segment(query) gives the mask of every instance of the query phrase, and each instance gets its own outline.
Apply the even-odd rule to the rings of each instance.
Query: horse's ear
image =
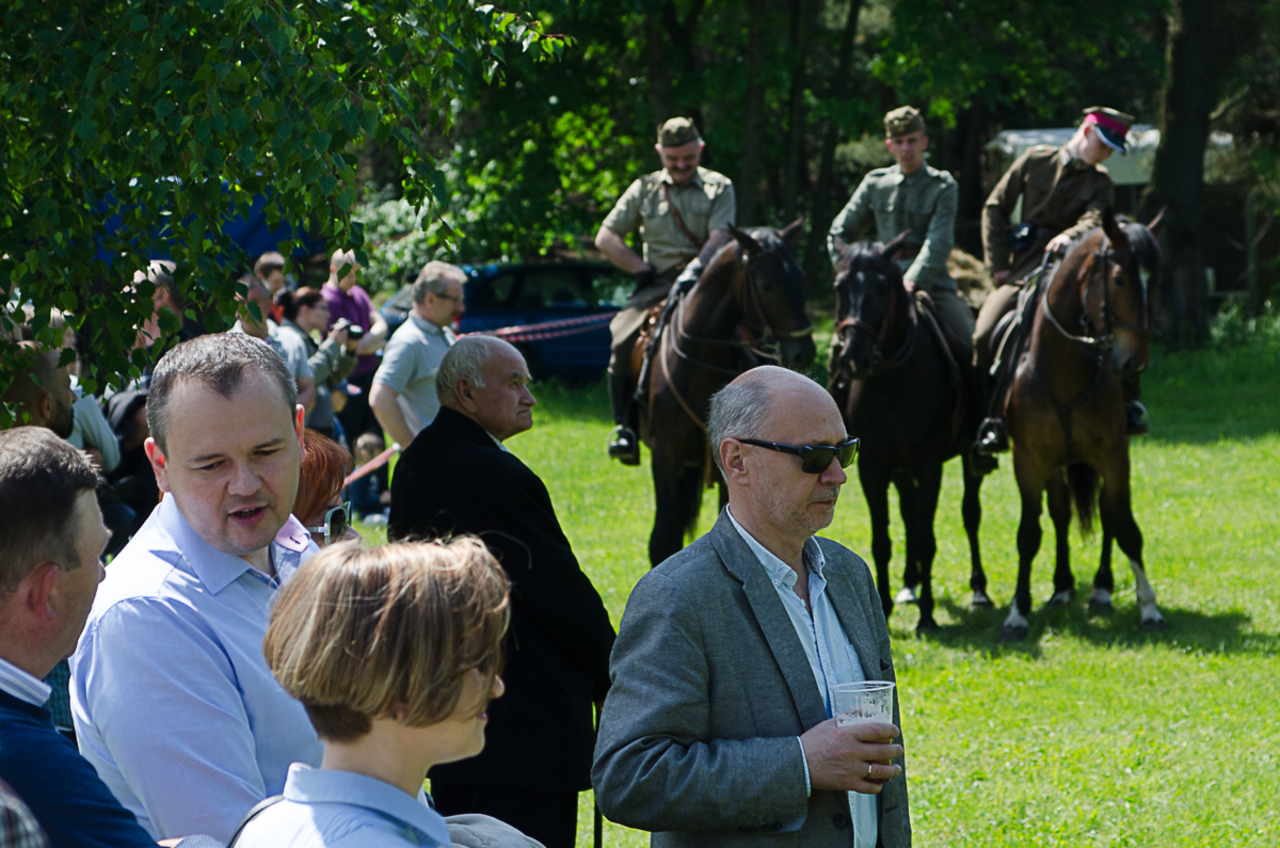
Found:
[[[790,246],[794,247],[794,239],[799,233],[804,220],[802,216],[780,231],[781,238]]]
[[[1162,206],[1155,216],[1147,226],[1147,228],[1154,237],[1158,239],[1165,223],[1165,215],[1168,209],[1168,204]]]
[[[747,253],[748,255],[753,257],[759,255],[763,250],[760,244],[747,232],[739,229],[732,225],[728,225],[728,230]]]
[[[1121,226],[1116,219],[1112,206],[1107,206],[1103,211],[1102,220],[1104,233],[1108,238],[1113,246],[1122,246],[1128,243],[1127,236]]]
[[[883,259],[892,260],[896,255],[905,245],[905,241],[910,232],[909,229],[903,231],[882,248],[881,255]]]

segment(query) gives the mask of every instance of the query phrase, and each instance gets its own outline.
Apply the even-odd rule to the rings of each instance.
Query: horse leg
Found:
[[[1042,509],[1042,495],[1047,474],[1032,465],[1032,460],[1017,450],[1015,439],[1014,465],[1016,478],[1021,496],[1021,517],[1017,537],[1017,544],[1019,555],[1019,568],[1016,587],[1010,612],[1002,627],[1001,639],[1005,641],[1024,640],[1029,634],[1029,615],[1031,607],[1030,580],[1032,563],[1038,551],[1042,537],[1039,520]]]
[[[656,444],[651,454],[651,461],[655,500],[655,518],[649,542],[649,556],[653,568],[681,549],[683,540],[684,518],[681,499],[684,470],[679,453]]]
[[[876,581],[886,619],[890,616],[895,602],[890,598],[888,569],[891,556],[892,545],[889,533],[889,514],[887,494],[889,482],[888,475],[879,469],[872,469],[871,464],[859,461],[858,468],[860,481],[868,508],[872,532],[872,554],[876,569]]]
[[[1070,489],[1067,484],[1064,471],[1060,470],[1050,476],[1046,483],[1047,499],[1050,516],[1055,528],[1056,542],[1056,561],[1054,577],[1054,593],[1048,602],[1052,605],[1069,605],[1074,599],[1074,581],[1069,562],[1069,536],[1071,513]]]
[[[1157,607],[1155,592],[1147,577],[1142,559],[1143,538],[1132,512],[1129,487],[1129,465],[1126,451],[1115,463],[1114,472],[1105,474],[1101,497],[1101,510],[1104,527],[1114,528],[1115,538],[1122,552],[1129,557],[1130,565],[1135,577],[1137,597],[1140,609],[1142,629],[1149,632],[1163,632],[1168,625]]]
[[[971,608],[991,608],[993,604],[986,591],[987,580],[982,566],[978,534],[982,516],[980,493],[983,477],[972,469],[968,450],[962,454],[962,460],[964,479],[964,490],[962,506],[962,514],[971,557],[971,569],[970,588],[974,592],[970,604]]]
[[[919,565],[920,589],[918,596],[919,618],[916,630],[918,634],[939,629],[933,615],[934,606],[931,575],[933,563],[937,549],[934,524],[942,477],[942,464],[938,463],[934,466],[926,469],[917,482],[912,514],[906,529],[908,539],[914,539],[914,543],[908,542]]]
[[[901,604],[913,604],[917,602],[916,590],[920,582],[918,553],[913,536],[909,530],[905,530],[905,551],[903,581],[903,587],[895,597],[895,602]],[[900,470],[893,476],[893,482],[898,493],[900,512],[905,528],[911,528],[913,517],[917,511],[917,485],[907,472]]]
[[[1095,575],[1092,591],[1088,605],[1089,613],[1108,613],[1114,610],[1112,598],[1114,587],[1114,580],[1111,562],[1113,537],[1113,530],[1108,515],[1103,511],[1101,518],[1103,526],[1103,534],[1099,568]]]

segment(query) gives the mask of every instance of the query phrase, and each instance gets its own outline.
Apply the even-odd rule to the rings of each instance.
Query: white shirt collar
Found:
[[[43,707],[51,695],[52,687],[25,671],[0,657],[0,689],[18,699],[37,707]]]
[[[734,517],[730,508],[726,507],[725,511],[734,527],[755,555],[776,588],[781,583],[792,589],[799,578],[795,570],[770,551],[751,535]],[[804,544],[804,560],[810,570],[822,576],[825,563],[820,547],[810,537]]]

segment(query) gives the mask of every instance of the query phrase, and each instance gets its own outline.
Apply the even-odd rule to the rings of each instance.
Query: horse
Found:
[[[1142,630],[1158,632],[1166,628],[1142,560],[1143,539],[1131,507],[1129,447],[1121,379],[1144,371],[1150,360],[1149,295],[1159,281],[1160,253],[1157,237],[1161,215],[1148,228],[1138,223],[1119,224],[1109,207],[1104,213],[1102,227],[1077,238],[1029,311],[1034,310],[1028,340],[1002,404],[1011,442],[1014,471],[1021,498],[1021,516],[1017,537],[1019,568],[1015,596],[1001,633],[1004,640],[1023,640],[1029,633],[1031,567],[1042,538],[1039,520],[1044,492],[1057,537],[1053,605],[1069,604],[1074,598],[1075,582],[1070,568],[1068,533],[1074,499],[1082,534],[1090,532],[1095,506],[1099,506],[1104,539],[1089,606],[1092,611],[1113,609],[1112,539],[1128,557],[1135,578]]]
[[[726,243],[706,266],[695,285],[671,306],[669,323],[662,329],[652,356],[647,384],[641,388],[647,409],[641,413],[641,438],[650,450],[655,499],[655,518],[649,542],[650,565],[656,565],[681,549],[685,536],[693,534],[704,489],[712,484],[714,471],[705,425],[711,395],[741,373],[764,362],[777,362],[793,370],[807,371],[815,356],[813,328],[805,312],[805,278],[789,244],[800,229],[800,220],[780,231],[765,227],[742,230],[730,227],[734,240]],[[722,508],[728,496],[720,480],[720,501]]]
[[[980,479],[967,450],[976,433],[979,409],[972,377],[962,370],[972,366],[944,347],[947,343],[925,325],[930,319],[904,285],[902,272],[892,258],[903,242],[904,234],[883,247],[866,242],[843,246],[836,267],[837,321],[828,389],[841,409],[850,435],[859,437],[858,473],[871,520],[876,580],[886,618],[893,607],[888,574],[892,545],[889,533],[888,487],[892,481],[898,492],[906,536],[905,585],[920,585],[918,634],[936,629],[931,579],[936,544],[933,526],[945,462],[959,453],[964,467],[963,519],[971,554],[972,607],[990,607],[977,539],[981,518]]]

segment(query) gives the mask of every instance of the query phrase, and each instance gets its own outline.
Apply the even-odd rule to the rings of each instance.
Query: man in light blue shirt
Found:
[[[450,325],[465,312],[463,285],[467,277],[459,267],[439,261],[431,261],[424,267],[411,290],[413,308],[387,344],[382,361],[374,377],[370,397],[370,404],[389,441],[406,448],[421,430],[432,423],[440,407],[435,382],[443,357],[456,340]]]
[[[319,763],[321,746],[302,706],[278,687],[260,650],[275,592],[315,550],[308,533],[290,513],[297,493],[304,414],[286,364],[267,344],[246,334],[200,336],[169,351],[156,366],[146,405],[151,436],[145,446],[164,500],[107,571],[72,662],[72,706],[81,750],[117,798],[156,839],[200,831],[226,840],[252,805],[282,789],[290,762]]]
[[[832,688],[839,683],[894,679],[887,625],[866,563],[843,546],[814,534],[829,525],[856,448],[830,395],[809,378],[772,366],[749,370],[712,398],[708,429],[713,453],[728,485],[729,503],[712,531],[641,578],[628,601],[611,660],[612,686],[601,719],[592,777],[603,814],[623,824],[652,831],[653,847],[802,845],[838,848],[910,848],[911,835],[897,703],[890,722],[838,726],[833,716]]]

